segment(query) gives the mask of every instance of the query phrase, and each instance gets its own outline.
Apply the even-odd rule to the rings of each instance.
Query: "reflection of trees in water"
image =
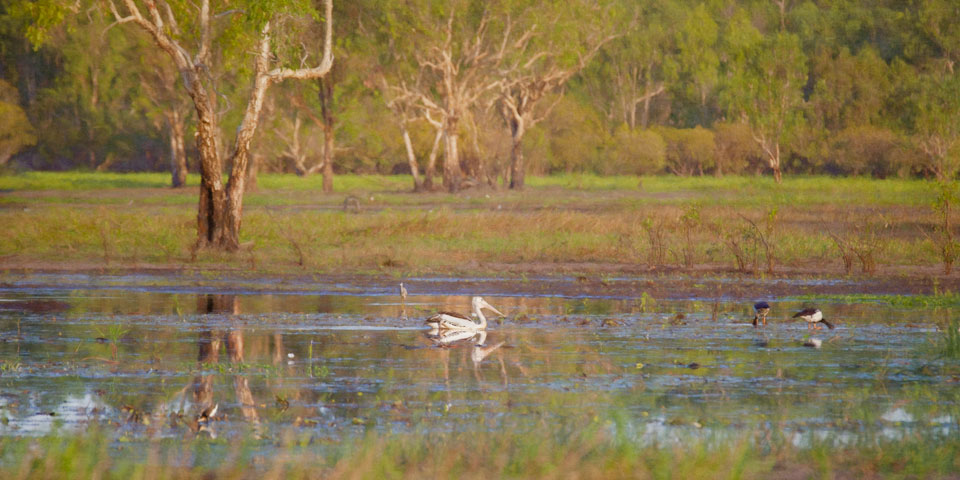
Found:
[[[230,362],[237,365],[244,364],[244,340],[243,331],[238,328],[225,332],[215,329],[202,330],[198,336],[198,362],[202,370],[205,365],[218,364],[221,344],[225,344],[225,349]],[[236,369],[233,378],[235,395],[243,418],[255,425],[259,425],[260,420],[255,401],[249,385],[249,379]],[[240,314],[240,306],[236,295],[221,295],[207,294],[198,297],[198,311],[207,314],[219,314],[236,315]],[[194,402],[198,409],[197,415],[203,410],[217,404],[214,397],[214,374],[197,375],[194,381]]]

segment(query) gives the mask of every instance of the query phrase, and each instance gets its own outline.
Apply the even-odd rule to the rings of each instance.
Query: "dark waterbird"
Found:
[[[820,309],[816,308],[807,308],[793,315],[793,318],[800,318],[806,321],[809,329],[818,330],[822,328],[817,324],[821,323],[825,324],[829,329],[833,329],[834,325],[823,318],[823,315]]]
[[[766,325],[766,318],[770,311],[770,306],[766,301],[762,301],[754,304],[755,316],[752,323],[754,327],[758,327],[761,321],[764,326]]]

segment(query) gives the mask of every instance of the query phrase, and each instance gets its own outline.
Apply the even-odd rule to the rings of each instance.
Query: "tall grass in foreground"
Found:
[[[679,478],[744,479],[777,477],[796,478],[953,478],[960,469],[960,441],[954,436],[911,435],[899,441],[877,439],[839,446],[828,438],[800,448],[780,436],[749,435],[725,441],[702,439],[679,443],[645,445],[611,433],[610,424],[578,430],[545,427],[531,432],[493,431],[415,434],[386,434],[370,431],[361,437],[335,442],[317,440],[291,431],[274,440],[220,440],[171,438],[139,441],[117,440],[97,427],[75,435],[53,434],[43,437],[0,438],[0,477],[7,479],[60,478],[155,479],[178,478],[255,478],[263,480],[289,478],[628,478],[648,479]]]

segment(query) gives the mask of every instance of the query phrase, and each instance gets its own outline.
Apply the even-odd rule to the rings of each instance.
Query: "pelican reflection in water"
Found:
[[[488,356],[506,343],[503,341],[487,346],[486,341],[488,333],[484,330],[477,331],[463,330],[443,330],[433,329],[425,334],[428,339],[438,347],[447,348],[460,344],[465,344],[472,343],[471,359],[476,367]]]
[[[483,311],[484,308],[488,309],[504,318],[505,315],[489,304],[482,297],[476,296],[472,298],[472,314],[478,318],[480,322],[476,322],[468,316],[460,313],[442,311],[428,318],[425,323],[435,330],[447,330],[478,331],[485,330],[487,326],[487,321]]]

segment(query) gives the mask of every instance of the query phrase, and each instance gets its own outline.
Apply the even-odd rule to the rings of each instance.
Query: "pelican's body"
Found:
[[[825,324],[829,329],[833,329],[834,325],[824,319],[821,311],[817,308],[807,308],[793,315],[793,318],[800,318],[806,321],[808,325],[808,329],[812,328],[818,331],[821,327],[817,324],[821,323]]]
[[[753,326],[757,327],[761,324],[766,325],[766,317],[770,311],[770,307],[768,303],[764,301],[760,301],[754,305],[755,312],[755,317],[753,320]]]
[[[461,330],[474,331],[485,330],[487,325],[487,320],[482,311],[485,307],[501,316],[505,316],[481,297],[472,297],[472,313],[478,318],[479,322],[475,322],[471,317],[457,312],[441,312],[428,318],[425,323],[433,329],[442,330]]]

